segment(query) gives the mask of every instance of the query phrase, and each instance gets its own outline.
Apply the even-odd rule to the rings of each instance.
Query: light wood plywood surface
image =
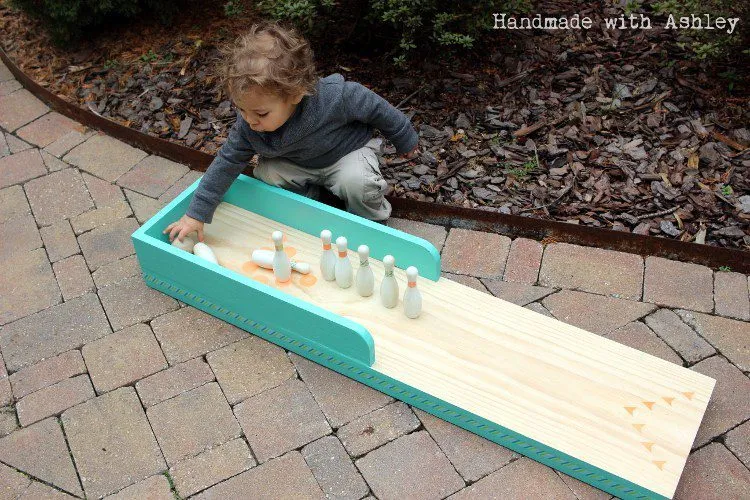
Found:
[[[672,497],[715,383],[713,379],[444,278],[436,282],[421,278],[417,281],[423,297],[422,315],[414,321],[405,317],[401,303],[394,309],[386,309],[379,302],[378,288],[384,273],[381,261],[370,259],[376,279],[376,290],[372,297],[359,297],[354,286],[345,290],[321,278],[318,264],[322,247],[319,238],[223,202],[216,211],[212,224],[205,226],[206,243],[213,248],[221,265],[364,325],[371,333],[376,348],[373,369],[493,422],[667,497]],[[258,269],[248,262],[253,249],[273,246],[270,235],[276,229],[283,231],[294,259],[311,263],[313,277],[304,278],[296,272],[290,285],[275,284],[271,270]],[[369,242],[349,242],[351,263],[358,265],[356,245]],[[406,285],[405,271],[395,269],[402,297]],[[397,261],[397,265],[406,268],[410,263]]]

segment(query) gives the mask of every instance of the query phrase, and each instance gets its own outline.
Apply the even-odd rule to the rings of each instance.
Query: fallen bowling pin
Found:
[[[193,254],[208,261],[218,264],[218,261],[214,253],[210,247],[204,243],[200,242],[194,244],[193,250]]]
[[[356,288],[359,295],[366,297],[372,295],[374,288],[374,275],[372,270],[369,265],[369,247],[366,245],[360,245],[358,249],[360,264],[356,276]]]
[[[272,268],[277,281],[282,282],[282,283],[290,280],[291,276],[291,265],[288,257],[283,247],[283,236],[282,232],[277,230],[272,233],[272,238],[275,248],[272,264]]]
[[[181,242],[178,238],[174,239],[171,244],[176,247],[182,250],[192,253],[194,247],[196,243],[190,236],[185,236]]]
[[[252,261],[259,266],[268,269],[273,269],[273,264],[274,252],[269,250],[257,249],[252,252]],[[298,262],[293,259],[290,259],[290,266],[292,270],[304,274],[309,274],[311,270],[310,264],[303,262]]]
[[[385,274],[380,286],[380,295],[382,304],[387,308],[393,308],[397,305],[399,294],[398,282],[396,280],[393,273],[395,264],[395,258],[391,255],[386,255],[383,259]]]
[[[337,238],[336,243],[338,251],[338,256],[335,265],[335,279],[338,286],[345,289],[351,287],[353,274],[352,265],[347,252],[347,241],[345,237],[341,236]]]
[[[407,317],[414,319],[420,315],[422,307],[422,300],[421,293],[417,287],[417,280],[418,272],[417,268],[413,266],[409,266],[406,271],[408,283],[408,285],[403,298],[404,311]]]
[[[335,281],[335,275],[336,255],[334,251],[331,247],[332,234],[330,230],[323,230],[320,235],[323,245],[323,250],[320,261],[320,268],[323,278],[327,281]]]

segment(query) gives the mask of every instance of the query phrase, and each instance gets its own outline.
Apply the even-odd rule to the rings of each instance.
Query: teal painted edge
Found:
[[[396,267],[403,269],[412,265],[418,268],[420,276],[437,282],[441,273],[440,254],[433,244],[424,239],[322,203],[284,189],[269,185],[251,177],[241,174],[224,196],[224,201],[292,227],[317,237],[324,228],[332,231],[334,239],[340,235],[346,236],[349,248],[355,250],[361,244],[369,245],[371,257],[380,260],[387,254],[394,255]]]
[[[173,296],[208,313],[227,321],[251,333],[355,380],[496,443],[567,474],[595,487],[624,499],[649,500],[666,500],[668,498],[543,444],[426,393],[376,371],[369,366],[313,342],[304,342],[264,324],[245,318],[187,291],[175,286],[145,271],[143,275],[148,286]]]

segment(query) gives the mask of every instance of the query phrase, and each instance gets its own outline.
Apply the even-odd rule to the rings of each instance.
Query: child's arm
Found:
[[[230,129],[227,139],[206,171],[193,195],[191,202],[185,215],[202,222],[211,223],[215,210],[232,183],[247,166],[249,161],[255,153],[243,132],[244,121],[238,113],[236,122]]]
[[[350,81],[345,81],[343,91],[344,104],[349,120],[367,123],[380,130],[395,146],[399,154],[409,153],[415,149],[418,144],[418,135],[410,121],[405,115],[376,93],[356,82]]]

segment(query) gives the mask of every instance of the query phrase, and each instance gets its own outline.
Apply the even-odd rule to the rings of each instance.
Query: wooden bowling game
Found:
[[[198,180],[133,234],[133,240],[147,285],[340,373],[621,498],[672,498],[715,383],[713,379],[441,277],[439,252],[427,241],[241,175],[227,192],[211,223],[204,227],[206,243],[215,251],[218,266],[170,245],[162,230],[185,212]],[[319,234],[323,228],[346,238],[355,275],[359,260],[356,248],[363,243],[370,247],[370,265],[375,275],[375,293],[361,298],[354,285],[346,289],[322,278],[318,264],[322,250]],[[422,296],[422,312],[417,319],[406,318],[401,302],[392,310],[381,305],[378,290],[384,272],[382,258],[389,253],[396,258],[395,276],[403,297],[408,265],[419,268],[418,286]],[[312,270],[307,276],[293,271],[291,281],[279,284],[271,271],[251,262],[253,249],[274,249],[270,234],[277,229],[283,232],[285,252],[294,260],[311,263]]]

